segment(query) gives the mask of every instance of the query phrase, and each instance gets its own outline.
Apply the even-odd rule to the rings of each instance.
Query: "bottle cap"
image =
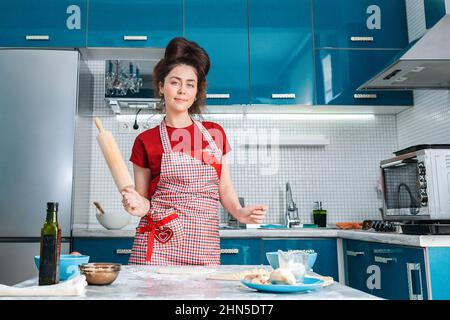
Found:
[[[47,202],[47,211],[58,211],[58,209],[59,203],[57,202]]]

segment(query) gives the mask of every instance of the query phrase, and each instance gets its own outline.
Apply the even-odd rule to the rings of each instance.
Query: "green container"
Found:
[[[326,221],[327,214],[327,210],[323,210],[322,207],[322,202],[320,201],[316,201],[318,202],[314,202],[313,217],[313,223],[318,225],[318,227],[326,227],[327,222]]]

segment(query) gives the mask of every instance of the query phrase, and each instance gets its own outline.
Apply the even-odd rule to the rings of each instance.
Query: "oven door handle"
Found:
[[[401,160],[393,161],[393,162],[381,165],[379,166],[382,168],[386,168],[401,165],[407,163],[417,163],[417,160],[405,159]]]

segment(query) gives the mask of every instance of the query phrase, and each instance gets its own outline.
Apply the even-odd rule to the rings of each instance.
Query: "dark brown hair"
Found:
[[[191,114],[201,114],[201,109],[205,107],[207,83],[206,77],[210,67],[210,62],[209,57],[205,50],[196,43],[181,37],[177,37],[170,41],[165,50],[164,58],[159,61],[155,66],[153,70],[153,85],[157,96],[160,96],[159,84],[164,82],[165,77],[169,74],[172,69],[179,65],[187,65],[192,67],[195,69],[197,77],[197,92],[196,99],[188,111]]]

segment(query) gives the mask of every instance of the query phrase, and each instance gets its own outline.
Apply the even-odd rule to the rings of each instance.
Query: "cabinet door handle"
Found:
[[[130,254],[132,253],[132,249],[116,249],[116,254]]]
[[[377,256],[374,256],[374,261],[377,262],[386,264],[392,261],[396,262],[398,260],[395,258],[389,258]]]
[[[123,39],[125,40],[123,41],[147,41],[148,39],[148,37],[146,36],[134,36],[124,35]]]
[[[271,95],[272,99],[294,99],[296,98],[296,94],[293,93],[281,94],[274,93]]]
[[[377,99],[377,94],[354,94],[353,97],[355,99]]]
[[[50,39],[49,35],[27,35],[26,34],[25,39],[29,41],[38,40],[50,40]]]
[[[232,249],[220,249],[220,253],[223,254],[239,254],[239,249],[235,248],[230,248]]]
[[[422,283],[421,272],[421,268],[419,263],[407,263],[407,273],[408,281],[409,299],[412,300],[423,300]],[[413,281],[413,272],[418,275],[418,280]]]
[[[369,37],[353,36],[349,39],[353,42],[372,42],[374,41],[374,37],[368,36]]]
[[[230,98],[230,94],[226,93],[222,94],[206,94],[207,99],[228,99]]]
[[[366,254],[363,252],[359,252],[347,250],[346,252],[347,256],[363,256]]]

